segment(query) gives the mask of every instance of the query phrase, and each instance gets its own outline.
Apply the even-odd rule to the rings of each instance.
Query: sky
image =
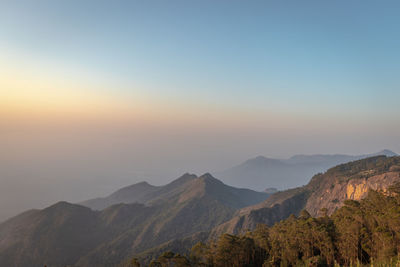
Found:
[[[77,201],[106,194],[119,187],[143,180],[162,185],[185,172],[200,173],[225,169],[254,156],[285,158],[295,154],[335,153],[360,154],[376,152],[384,148],[400,152],[399,88],[400,82],[400,15],[400,3],[396,1],[341,0],[335,1],[174,1],[60,1],[0,0],[0,150],[0,211],[0,219],[29,208],[42,207],[57,200]]]

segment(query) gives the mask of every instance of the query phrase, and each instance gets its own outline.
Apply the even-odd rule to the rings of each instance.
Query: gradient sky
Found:
[[[15,209],[40,206],[60,198],[72,201],[105,194],[116,187],[146,179],[158,184],[170,181],[175,175],[188,171],[196,173],[224,169],[253,156],[287,157],[300,153],[339,153],[358,154],[375,152],[386,147],[400,153],[400,51],[400,1],[394,1],[183,1],[32,1],[2,0],[0,5],[0,142],[1,186],[2,203],[16,195],[27,195]],[[6,215],[14,213],[5,207],[0,207]]]

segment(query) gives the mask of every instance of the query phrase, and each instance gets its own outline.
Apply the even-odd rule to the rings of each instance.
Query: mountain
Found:
[[[163,202],[185,191],[185,197],[190,198],[197,194],[206,192],[227,206],[235,209],[255,204],[264,200],[269,194],[265,192],[256,192],[252,190],[235,188],[224,184],[220,181],[211,176],[211,174],[205,174],[200,177],[187,173],[179,178],[164,186],[155,186],[151,185],[146,182],[141,182],[118,190],[107,197],[92,199],[79,203],[79,204],[95,210],[102,210],[113,205],[123,203],[127,204],[134,203],[142,203],[147,205],[151,205],[157,202]]]
[[[164,186],[155,186],[151,185],[146,182],[142,182],[125,187],[120,189],[106,197],[87,200],[80,203],[79,204],[90,208],[96,210],[102,210],[110,206],[117,204],[123,203],[127,204],[132,203],[144,203],[169,194],[174,192],[175,190],[179,190],[183,188],[184,184],[198,177],[192,174],[187,173],[168,184]]]
[[[194,175],[187,174],[164,186],[156,187],[145,183],[141,183],[121,189],[105,198],[84,202],[95,207],[109,206],[100,210],[94,210],[82,205],[59,202],[45,209],[28,211],[0,224],[0,266],[114,266],[135,255],[164,244],[176,244],[175,240],[197,240],[190,237],[194,235],[203,236],[202,232],[208,232],[216,226],[231,219],[237,210],[264,201],[269,195],[265,193],[228,186],[208,174],[198,177]],[[124,204],[123,201],[143,202],[139,203]]]
[[[254,230],[258,224],[266,224],[270,226],[289,217],[293,214],[298,215],[303,210],[307,210],[314,216],[318,216],[325,213],[330,214],[343,205],[347,199],[359,200],[365,197],[370,189],[381,190],[385,191],[392,185],[400,181],[400,157],[387,158],[384,156],[379,156],[339,165],[333,168],[329,169],[326,173],[315,175],[307,185],[279,192],[270,196],[268,199],[261,203],[238,210],[230,220],[215,227],[211,232],[207,233],[196,234],[182,239],[177,239],[146,251],[146,252],[136,255],[145,262],[156,255],[160,255],[164,251],[174,251],[182,254],[187,253],[189,248],[198,241],[204,242],[213,240],[225,233],[236,234]]]
[[[216,267],[237,266],[352,266],[354,262],[358,266],[400,266],[400,260],[398,256],[400,245],[400,182],[389,187],[386,191],[370,190],[365,198],[358,200],[346,200],[343,206],[330,215],[326,214],[319,217],[312,217],[306,210],[302,210],[298,216],[292,215],[288,218],[276,223],[272,226],[260,225],[255,229],[244,234],[223,234],[216,240],[203,241],[192,246],[189,256],[182,256],[182,250],[174,250],[173,246],[190,246],[191,239],[187,239],[165,245],[152,262],[151,266],[163,266],[167,263],[171,266],[212,266]],[[180,264],[190,261],[190,265]]]
[[[400,181],[400,157],[376,156],[339,165],[330,169],[326,172],[315,175],[307,185],[275,193],[263,202],[250,207],[246,207],[236,212],[235,216],[227,222],[220,225],[213,229],[210,237],[216,237],[223,233],[238,233],[254,229],[258,223],[266,224],[271,226],[275,223],[288,217],[292,214],[298,215],[301,210],[305,209],[313,216],[320,216],[325,213],[330,214],[342,206],[346,199],[359,200],[365,197],[370,189],[386,191],[392,185]]]
[[[248,160],[241,164],[224,171],[215,173],[215,176],[219,178],[227,184],[237,187],[243,187],[252,189],[257,191],[261,191],[269,187],[277,188],[281,190],[295,187],[305,185],[314,174],[324,172],[328,169],[342,163],[380,155],[384,155],[390,157],[398,155],[390,150],[384,150],[372,154],[352,156],[339,154],[333,155],[296,155],[288,159],[274,159],[261,156]]]
[[[211,174],[205,174],[199,177],[187,174],[164,186],[152,186],[146,183],[141,183],[123,188],[100,200],[99,205],[93,200],[86,202],[97,207],[104,206],[100,211],[82,205],[60,202],[42,210],[30,210],[0,224],[0,266],[83,266],[116,266],[135,256],[139,256],[148,261],[155,255],[167,250],[184,252],[198,241],[206,241],[226,233],[239,233],[254,229],[260,223],[271,225],[305,209],[313,216],[333,213],[337,209],[348,199],[361,200],[370,189],[385,191],[393,184],[400,181],[400,157],[376,156],[339,165],[314,176],[307,185],[275,193],[270,196],[265,193],[231,187],[216,179]],[[127,200],[131,203],[120,203]]]
[[[101,210],[115,204],[122,203],[133,203],[137,202],[139,203],[143,203],[145,197],[153,192],[157,191],[159,188],[156,186],[151,185],[146,182],[141,182],[136,184],[135,184],[121,189],[104,198],[98,198],[92,199],[79,203],[84,206],[90,207],[92,209],[97,210]]]
[[[79,259],[80,255],[87,253],[96,247],[98,243],[107,239],[109,232],[105,225],[101,223],[98,214],[85,207],[64,202],[60,202],[43,210],[35,210],[29,211],[11,219],[0,225],[0,266],[43,266],[47,264],[50,266],[61,266],[75,262]]]

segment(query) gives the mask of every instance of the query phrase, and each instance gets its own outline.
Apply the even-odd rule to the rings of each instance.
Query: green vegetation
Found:
[[[358,202],[350,200],[346,201],[343,206],[330,216],[325,214],[318,218],[313,218],[305,209],[297,217],[293,215],[271,227],[260,225],[253,231],[242,235],[223,234],[218,240],[207,243],[199,243],[193,246],[189,255],[184,256],[170,252],[163,253],[158,259],[153,261],[152,266],[213,266],[217,267],[240,266],[354,266],[400,266],[400,184],[396,184],[386,192],[371,191],[366,198]]]
[[[42,210],[29,211],[0,224],[0,266],[11,266],[26,267],[46,265],[50,267],[79,266],[94,266],[98,267],[115,266],[123,267],[152,266],[346,266],[389,265],[400,267],[398,259],[400,248],[400,185],[390,188],[396,181],[400,183],[400,157],[373,157],[337,166],[322,174],[315,175],[308,185],[276,193],[261,203],[248,207],[252,203],[259,202],[266,194],[235,188],[225,185],[210,175],[200,177],[184,176],[167,185],[150,192],[146,199],[152,200],[143,204],[117,204],[98,212],[79,205],[61,202]],[[354,193],[360,184],[363,200],[359,202],[347,200],[349,184]],[[117,192],[135,195],[139,190],[134,186]],[[366,196],[366,187],[383,189],[385,193],[372,191]]]
[[[390,170],[391,167],[400,165],[400,157],[375,156],[376,157],[372,157],[339,165],[328,170],[327,172],[328,176],[333,174],[344,177],[347,177],[347,179],[356,178],[367,178],[373,175],[376,175],[384,173]]]
[[[375,156],[368,158],[354,161],[343,164],[341,164],[329,169],[324,173],[319,173],[313,176],[311,180],[307,186],[310,190],[314,190],[320,187],[322,183],[326,183],[328,180],[332,180],[331,188],[333,188],[336,182],[346,182],[352,179],[360,178],[364,178],[368,179],[370,177],[388,172],[389,171],[400,171],[400,157]]]

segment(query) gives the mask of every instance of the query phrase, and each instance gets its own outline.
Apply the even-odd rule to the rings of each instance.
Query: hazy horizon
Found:
[[[218,173],[240,164],[257,156],[266,156],[269,158],[275,158],[267,155],[255,155],[240,160],[231,162],[214,169],[210,169],[206,167],[203,169],[193,169],[189,170],[184,167],[172,169],[172,166],[164,170],[158,169],[139,171],[134,167],[128,166],[130,162],[122,161],[114,162],[108,159],[106,165],[97,165],[96,160],[82,164],[78,161],[66,163],[64,158],[62,162],[54,162],[48,158],[41,162],[35,162],[34,160],[24,161],[24,166],[15,165],[16,162],[8,161],[4,158],[1,159],[0,172],[2,182],[2,186],[0,192],[0,222],[29,209],[39,209],[44,208],[59,201],[67,201],[73,203],[77,203],[88,199],[106,196],[121,188],[140,182],[145,181],[153,185],[164,185],[176,179],[185,173],[192,173],[199,176],[205,173],[213,173],[216,178],[220,179]],[[265,188],[259,188],[258,191],[262,191],[268,187],[275,187],[266,185]],[[327,153],[318,153],[318,155],[334,155]],[[110,166],[114,163],[118,163],[118,166]],[[345,155],[342,153],[334,153],[337,155]],[[369,153],[362,153],[358,155],[364,155]],[[381,151],[369,151],[375,153]],[[276,159],[288,159],[288,157]],[[354,156],[357,154],[346,154]],[[301,154],[293,154],[293,156]]]
[[[400,3],[388,0],[385,5],[372,1],[298,2],[244,1],[117,1],[111,4],[107,1],[22,1],[3,1],[0,5],[0,169],[0,220],[30,208],[45,206],[57,200],[78,201],[107,194],[120,187],[144,180],[157,184],[164,184],[186,172],[199,174],[223,170],[259,155],[275,158],[286,158],[298,154],[345,154],[356,155],[372,153],[387,149],[400,153],[399,97],[400,39],[398,32]]]

